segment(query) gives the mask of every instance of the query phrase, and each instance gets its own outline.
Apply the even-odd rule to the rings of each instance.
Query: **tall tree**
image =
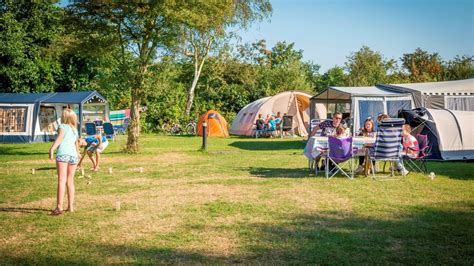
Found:
[[[347,85],[352,86],[371,86],[380,83],[386,82],[387,78],[387,74],[395,70],[396,63],[394,59],[388,60],[384,59],[381,54],[372,50],[368,46],[363,46],[360,50],[347,57],[346,68],[348,72],[347,79]]]
[[[417,48],[413,53],[409,53],[405,54],[401,57],[402,65],[410,74],[410,80],[413,82],[418,82],[437,81],[442,80],[443,66],[441,57],[436,53],[431,54],[426,51],[422,50],[421,48]]]
[[[93,50],[105,50],[116,47],[120,48],[121,52],[120,57],[122,73],[130,79],[129,85],[131,97],[131,113],[126,150],[130,152],[137,152],[139,148],[140,114],[140,106],[147,93],[147,80],[149,76],[149,68],[162,50],[172,46],[176,39],[177,33],[176,25],[177,17],[177,11],[181,8],[180,3],[168,1],[130,2],[120,2],[106,3],[93,1],[89,2],[78,1],[69,6],[68,10],[72,20],[77,27],[76,30],[83,32],[85,44],[94,45]]]
[[[445,67],[444,80],[455,80],[466,79],[474,77],[474,56],[457,56],[452,60],[447,62]]]
[[[234,30],[247,27],[252,21],[260,20],[266,17],[270,14],[272,9],[269,0],[225,0],[217,1],[199,0],[186,3],[189,5],[180,12],[181,24],[184,40],[182,47],[183,54],[191,59],[194,67],[193,79],[188,91],[185,111],[186,115],[190,114],[194,98],[196,88],[205,62],[211,53],[217,49],[225,40],[233,35],[233,31],[229,31],[230,27]]]
[[[61,47],[61,38],[64,28],[61,24],[62,10],[58,7],[51,3],[47,2],[13,1],[0,1],[0,90],[4,92],[41,92],[54,91],[62,74],[60,61]]]
[[[316,92],[319,92],[329,87],[330,86],[345,86],[346,84],[346,79],[347,79],[343,68],[338,66],[334,66],[326,71],[324,74],[319,77],[316,83]]]

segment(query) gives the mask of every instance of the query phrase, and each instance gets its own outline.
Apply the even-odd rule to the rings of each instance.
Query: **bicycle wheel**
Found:
[[[179,135],[181,133],[181,129],[179,125],[174,125],[171,129],[171,134],[174,135]]]
[[[196,134],[196,130],[195,125],[194,125],[190,123],[190,125],[189,123],[186,127],[186,133],[189,135],[194,135]]]

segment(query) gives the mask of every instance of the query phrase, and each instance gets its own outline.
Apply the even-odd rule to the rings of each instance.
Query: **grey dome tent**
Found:
[[[101,95],[95,91],[83,91],[79,92],[34,93],[0,93],[0,143],[21,143],[44,142],[56,139],[57,129],[63,109],[68,107],[74,110],[78,116],[78,127],[79,133],[84,126],[84,117],[96,117],[100,116],[104,119],[108,118],[108,104],[106,99]]]
[[[420,134],[427,135],[431,150],[430,155],[427,159],[440,160],[470,160],[474,159],[474,127],[472,122],[474,121],[474,112],[470,111],[456,111],[444,109],[436,109],[419,108],[411,110],[400,110],[398,116],[405,119],[406,123],[410,124],[413,130],[413,134]]]

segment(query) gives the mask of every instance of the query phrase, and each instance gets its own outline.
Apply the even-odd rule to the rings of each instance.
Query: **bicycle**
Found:
[[[195,135],[196,133],[196,128],[197,126],[196,121],[192,121],[190,122],[186,125],[185,130],[184,132],[189,135]]]
[[[168,123],[164,123],[161,128],[163,133],[170,135],[180,135],[183,131],[178,123],[171,123],[173,124]]]

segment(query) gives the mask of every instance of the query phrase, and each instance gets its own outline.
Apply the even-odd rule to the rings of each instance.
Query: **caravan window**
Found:
[[[375,101],[376,100],[369,101],[365,100],[361,100],[360,102],[359,100],[359,128],[362,128],[364,122],[367,117],[373,117],[371,118],[377,117],[379,113],[384,113],[384,106],[383,101],[379,100]]]
[[[54,107],[50,107],[42,106],[40,107],[39,120],[40,128],[41,132],[53,133],[55,132],[57,127],[56,123],[57,119],[56,111]]]
[[[409,100],[390,100],[388,101],[387,102],[387,112],[390,117],[398,117],[398,111],[402,109],[409,110],[411,110],[411,101]]]
[[[26,121],[27,107],[14,107],[0,106],[0,132],[26,132]]]
[[[474,97],[472,96],[463,96],[461,97],[446,97],[446,101],[445,106],[446,109],[464,111],[474,111]]]

